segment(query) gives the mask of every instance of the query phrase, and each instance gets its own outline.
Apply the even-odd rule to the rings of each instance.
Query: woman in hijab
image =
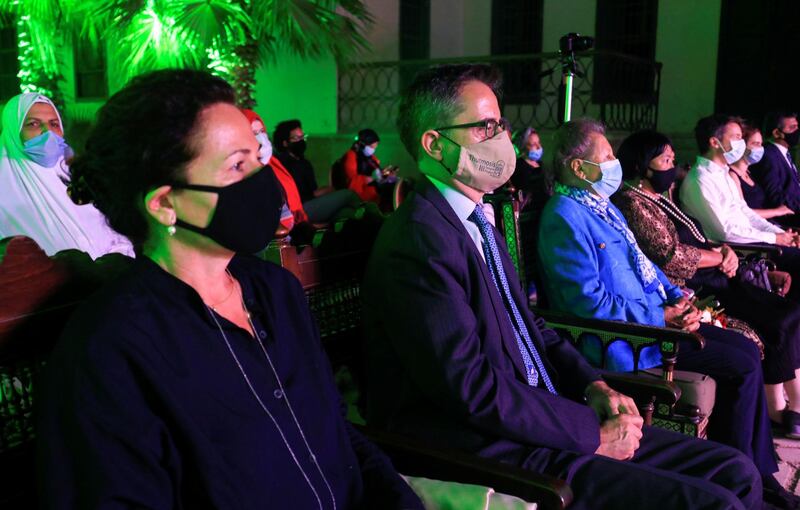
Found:
[[[16,235],[23,235],[34,239],[46,253],[51,254],[67,249],[76,249],[86,252],[93,258],[112,252],[134,255],[129,241],[112,230],[98,210],[92,205],[77,205],[68,197],[64,180],[67,176],[67,164],[65,159],[72,152],[63,137],[63,126],[60,115],[51,100],[37,93],[22,93],[10,99],[3,110],[0,161],[0,189],[2,193],[0,204],[0,238]]]

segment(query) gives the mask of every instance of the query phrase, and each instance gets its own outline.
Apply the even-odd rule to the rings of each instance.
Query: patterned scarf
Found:
[[[584,206],[602,219],[624,237],[631,249],[634,266],[646,292],[650,293],[656,291],[665,302],[667,298],[663,285],[658,278],[655,266],[642,252],[633,234],[627,225],[614,208],[610,207],[608,201],[587,191],[555,182],[554,192],[570,198]]]

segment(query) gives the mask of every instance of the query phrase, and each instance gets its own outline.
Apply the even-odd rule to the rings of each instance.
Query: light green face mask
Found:
[[[513,146],[506,132],[500,132],[493,137],[480,142],[468,145],[460,145],[442,133],[443,137],[460,147],[459,161],[456,170],[445,167],[454,179],[472,188],[485,193],[492,192],[507,182],[513,173],[516,165],[516,154]]]

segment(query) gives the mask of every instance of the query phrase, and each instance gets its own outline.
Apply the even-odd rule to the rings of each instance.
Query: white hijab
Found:
[[[0,238],[17,235],[23,235],[34,239],[48,255],[67,249],[76,249],[86,252],[94,259],[107,253],[116,252],[133,256],[133,249],[129,240],[111,229],[102,214],[92,205],[75,205],[67,195],[64,179],[68,179],[67,166],[62,156],[52,167],[44,167],[27,158],[20,135],[24,119],[34,103],[45,103],[52,106],[61,120],[60,115],[49,98],[35,93],[23,93],[10,99],[3,110],[0,155]]]

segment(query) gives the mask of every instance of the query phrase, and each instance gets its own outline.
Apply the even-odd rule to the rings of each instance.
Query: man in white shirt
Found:
[[[786,231],[762,218],[749,207],[738,192],[734,181],[730,178],[728,165],[737,161],[744,155],[746,144],[742,137],[742,127],[734,118],[721,115],[714,115],[700,119],[695,128],[695,136],[701,154],[680,187],[680,197],[684,211],[699,221],[710,239],[736,243],[765,243],[786,246],[796,246],[798,239],[796,234]]]

